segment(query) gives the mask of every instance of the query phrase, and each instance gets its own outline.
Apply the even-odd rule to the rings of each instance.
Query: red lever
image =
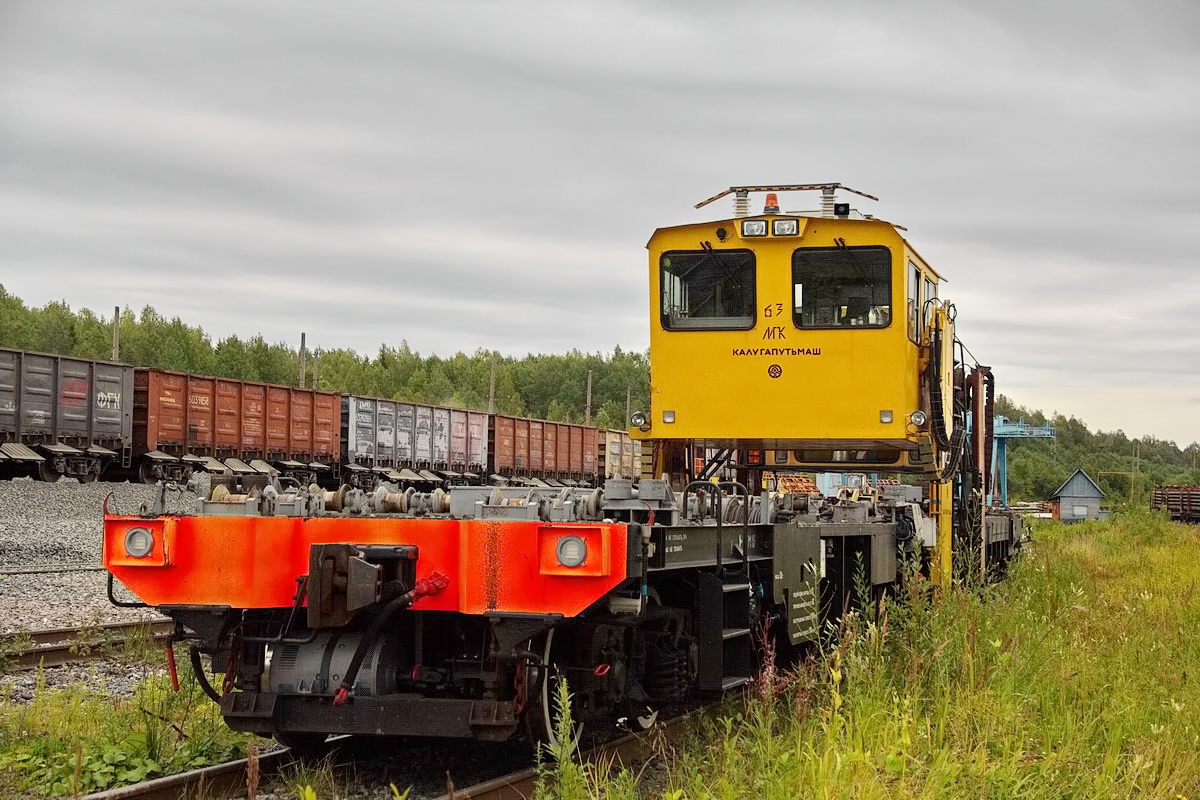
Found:
[[[169,641],[166,646],[166,654],[169,673],[171,680],[173,692],[179,692],[179,683],[175,656],[172,644]]]

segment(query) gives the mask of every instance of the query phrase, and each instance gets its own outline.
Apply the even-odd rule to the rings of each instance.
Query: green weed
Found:
[[[203,695],[190,672],[183,672],[179,693],[173,692],[167,675],[150,675],[140,682],[130,698],[116,698],[79,684],[66,687],[47,687],[41,673],[32,700],[27,703],[0,701],[0,795],[8,796],[19,791],[50,796],[70,796],[109,788],[227,760],[243,752],[249,737],[227,730],[216,706]]]
[[[1110,522],[1040,528],[1036,545],[1002,585],[960,586],[929,603],[927,588],[915,573],[878,615],[849,614],[819,664],[796,673],[784,701],[766,705],[756,698],[745,714],[710,723],[710,745],[678,759],[667,789],[681,798],[785,797],[924,798],[1188,798],[1200,792],[1200,685],[1193,677],[1200,668],[1200,643],[1192,634],[1200,617],[1200,533],[1145,514],[1130,514]]]

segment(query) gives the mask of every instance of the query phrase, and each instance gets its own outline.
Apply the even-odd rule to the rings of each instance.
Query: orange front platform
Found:
[[[479,614],[491,611],[577,615],[627,578],[627,528],[624,524],[561,523],[368,517],[166,517],[106,516],[102,558],[104,566],[142,601],[152,606],[175,605],[225,606],[244,609],[292,607],[298,578],[308,572],[310,545],[335,543],[415,545],[419,551],[416,572],[418,580],[437,570],[451,579],[448,588],[439,595],[421,598],[413,608]],[[587,559],[575,569],[559,566],[554,550],[560,537],[578,535],[587,543]],[[148,555],[139,559],[125,554],[125,536],[131,528],[146,528],[154,537],[153,547]]]

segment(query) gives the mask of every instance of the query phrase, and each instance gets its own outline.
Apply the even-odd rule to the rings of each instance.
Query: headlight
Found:
[[[150,554],[153,548],[154,540],[150,530],[140,527],[130,529],[125,535],[124,544],[126,555],[136,558],[145,558]]]
[[[742,220],[742,237],[761,237],[767,235],[767,221],[759,219]]]
[[[585,540],[577,536],[564,536],[558,540],[556,552],[559,565],[567,567],[578,567],[585,562],[587,555],[587,548]]]
[[[777,219],[772,221],[772,233],[776,236],[789,236],[798,234],[798,219]]]
[[[646,413],[640,412],[635,412],[631,415],[630,420],[632,427],[641,428],[645,428],[648,423],[648,419]]]
[[[921,427],[925,425],[927,421],[927,414],[921,410],[918,410],[911,413],[909,417],[910,422],[917,427]]]

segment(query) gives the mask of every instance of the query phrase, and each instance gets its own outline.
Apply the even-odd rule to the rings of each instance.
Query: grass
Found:
[[[180,692],[172,692],[169,678],[150,669],[129,698],[118,698],[80,684],[49,688],[41,675],[31,702],[0,701],[0,796],[74,796],[227,760],[244,752],[249,737],[227,730],[215,704],[203,695],[189,669],[180,670]]]
[[[765,669],[750,700],[712,713],[693,742],[662,751],[654,790],[639,789],[639,776],[611,765],[580,766],[567,751],[544,753],[538,797],[572,799],[661,797],[665,800],[712,798],[973,798],[1153,798],[1184,800],[1200,798],[1200,576],[1200,531],[1145,513],[1130,513],[1109,522],[1043,526],[1004,584],[983,587],[960,585],[931,603],[920,577],[911,576],[903,592],[876,614],[850,616],[824,654],[792,672]],[[112,703],[65,692],[41,709],[0,706],[0,796],[19,767],[23,782],[44,773],[57,789],[46,794],[69,794],[108,757],[114,731],[140,723],[135,735],[173,745],[176,763],[223,741],[209,732],[223,729],[213,707],[191,690],[169,716],[145,711],[171,702],[161,682],[150,681],[144,698],[124,704],[139,711],[97,723],[94,703]],[[336,797],[333,787],[310,788],[314,775],[295,775],[298,797]],[[561,739],[571,730],[566,683],[560,685]],[[144,768],[132,754],[117,752],[115,771]],[[13,760],[13,753],[30,753],[43,773]],[[56,719],[51,731],[38,733],[44,713]]]
[[[659,752],[660,768],[653,789],[639,788],[638,776],[610,765],[581,767],[567,752],[545,752],[537,797],[570,800],[658,798],[665,800],[764,798],[930,799],[1137,798],[1200,799],[1200,543],[1200,531],[1147,513],[1129,513],[1109,522],[1042,526],[1005,583],[985,587],[960,585],[930,603],[927,584],[913,574],[901,594],[875,614],[849,616],[821,656],[789,673],[765,668],[750,699],[710,715],[692,741]],[[564,686],[557,702],[570,713]]]
[[[1194,635],[1200,621],[1200,532],[1142,513],[1107,522],[1041,528],[1033,547],[1004,584],[985,588],[960,586],[927,608],[920,581],[874,620],[852,615],[825,657],[792,674],[769,677],[744,712],[711,724],[715,744],[676,759],[667,795],[691,798],[790,797],[839,798],[1195,798],[1200,790],[1200,639]]]

